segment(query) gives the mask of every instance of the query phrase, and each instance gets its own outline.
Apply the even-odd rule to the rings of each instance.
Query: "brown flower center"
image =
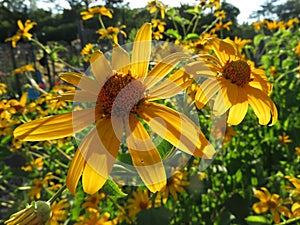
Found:
[[[131,74],[120,74],[116,73],[109,78],[104,85],[101,90],[98,96],[97,103],[101,105],[104,109],[104,113],[107,114],[119,117],[123,117],[127,115],[131,112],[135,112],[139,103],[144,99],[144,93],[145,89],[143,84],[138,80],[132,77]]]
[[[148,202],[146,201],[141,201],[139,205],[140,209],[143,209],[141,210],[146,209],[148,208]]]
[[[250,76],[251,70],[249,65],[245,61],[241,60],[237,60],[235,61],[228,61],[224,67],[223,70],[223,76],[227,79],[229,79],[234,83],[239,86],[243,86],[249,82],[250,80]]]

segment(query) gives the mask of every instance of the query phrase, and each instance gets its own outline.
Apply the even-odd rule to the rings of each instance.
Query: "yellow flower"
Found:
[[[149,1],[147,6],[147,10],[149,10],[150,14],[152,14],[156,12],[156,11],[160,11],[161,18],[163,19],[165,18],[166,6],[160,1],[154,0],[150,0],[152,1]]]
[[[24,74],[26,72],[31,72],[35,71],[34,66],[33,68],[33,64],[29,64],[22,66],[18,68],[14,69],[13,74]]]
[[[130,218],[134,218],[136,215],[138,213],[143,210],[148,209],[151,207],[151,198],[149,197],[148,190],[146,189],[139,189],[138,191],[134,191],[133,194],[133,198],[129,198],[127,203],[128,215]]]
[[[172,176],[167,180],[167,184],[164,189],[163,189],[159,192],[162,194],[162,198],[164,205],[167,201],[169,196],[170,193],[175,200],[177,200],[178,198],[177,192],[181,193],[185,193],[183,186],[187,186],[189,183],[187,180],[187,173],[174,168],[172,168],[171,171]]]
[[[26,20],[24,25],[21,20],[18,20],[17,22],[19,29],[16,34],[11,37],[6,39],[5,41],[8,42],[8,41],[12,41],[12,47],[14,48],[16,47],[16,43],[22,38],[26,39],[31,40],[32,34],[29,33],[29,29],[30,31],[36,23],[31,21],[32,20]]]
[[[103,193],[98,193],[98,192],[88,197],[82,205],[81,207],[84,208],[93,208],[97,209],[99,208],[99,204],[102,199],[105,198],[105,194]]]
[[[0,83],[0,96],[6,94],[7,93],[7,89],[6,91],[7,87],[6,84],[2,83]]]
[[[110,215],[108,212],[106,212],[101,216],[97,209],[89,208],[86,211],[88,215],[88,218],[81,216],[79,218],[80,222],[75,223],[74,225],[116,225],[118,221],[116,220],[118,219],[110,220],[109,221]]]
[[[82,57],[83,55],[83,60],[84,62],[88,62],[90,59],[90,57],[94,51],[94,45],[90,43],[89,43],[85,45],[81,52]]]
[[[81,12],[80,15],[82,16],[82,20],[88,20],[92,18],[97,15],[104,16],[108,16],[106,17],[112,18],[112,10],[110,9],[105,8],[107,7],[102,6],[98,7],[88,8],[88,11]]]
[[[277,194],[273,194],[271,195],[267,188],[263,187],[262,186],[261,190],[256,190],[254,196],[260,200],[259,202],[255,203],[254,203],[252,207],[256,214],[266,213],[269,209],[273,217],[273,219],[276,224],[281,222],[280,221],[280,214],[285,216],[287,217],[291,217],[291,214],[288,208],[284,206],[282,206],[282,201],[281,197]]]
[[[99,40],[100,39],[108,38],[111,39],[116,45],[118,42],[118,34],[120,33],[125,37],[127,37],[126,33],[122,30],[120,30],[126,27],[125,25],[124,25],[119,28],[118,27],[114,27],[110,26],[106,29],[100,28],[102,29],[97,30],[96,34],[97,33],[100,34]]]
[[[175,53],[158,62],[148,74],[149,59],[151,50],[151,24],[147,23],[139,29],[134,43],[131,57],[121,46],[115,45],[112,52],[112,63],[111,67],[103,54],[99,51],[94,53],[91,58],[91,69],[96,79],[90,78],[81,74],[70,72],[60,74],[61,79],[79,88],[76,92],[62,95],[61,99],[78,102],[95,102],[96,106],[86,109],[39,119],[22,125],[15,129],[14,133],[15,137],[28,141],[55,139],[69,136],[87,127],[95,122],[95,126],[85,137],[79,146],[71,163],[67,176],[66,182],[70,191],[74,194],[81,175],[84,192],[95,194],[105,183],[115,162],[121,141],[125,139],[128,146],[128,152],[139,175],[147,187],[153,192],[161,190],[166,184],[166,176],[161,157],[154,144],[151,140],[147,131],[139,119],[143,120],[153,131],[186,153],[201,157],[211,158],[216,153],[214,149],[197,126],[186,116],[168,107],[151,101],[172,97],[180,92],[191,83],[189,75],[183,70],[179,70],[162,82],[186,54],[180,53]]]
[[[299,56],[300,56],[300,40],[295,48],[295,54]]]
[[[167,22],[163,22],[160,20],[156,19],[152,19],[151,21],[153,28],[157,28],[160,33],[163,33],[165,29],[166,23]]]
[[[68,208],[70,206],[67,199],[64,199],[58,202],[54,202],[51,206],[51,215],[50,219],[46,222],[46,225],[57,225],[61,224],[58,222],[65,222],[65,221],[68,217],[68,211],[65,209]]]
[[[288,143],[293,142],[291,141],[293,140],[289,139],[289,135],[286,135],[285,131],[283,134],[284,135],[279,135],[278,138],[282,145],[286,145]]]
[[[261,29],[265,22],[265,20],[262,21],[254,22],[252,25],[255,31],[258,32],[260,29],[261,31]]]
[[[43,160],[40,156],[39,158],[37,158],[32,162],[30,162],[30,164],[26,166],[22,166],[22,168],[21,166],[22,170],[27,171],[32,171],[34,167],[35,168],[40,169],[43,167]]]
[[[295,147],[296,154],[299,156],[300,156],[300,147]]]
[[[300,203],[296,202],[292,205],[291,209],[292,213],[292,215],[294,218],[299,217],[300,217]]]
[[[219,11],[217,11],[214,13],[215,14],[213,15],[221,20],[226,18],[226,12],[223,10]]]
[[[294,27],[294,24],[298,24],[299,22],[300,21],[296,18],[294,18],[289,20],[285,23],[286,28],[287,27],[290,28]]]
[[[214,28],[210,30],[211,35],[212,34],[220,30],[225,29],[229,31],[230,29],[230,25],[231,27],[232,23],[233,22],[229,21],[224,24],[222,21],[218,21],[220,22],[216,23]]]
[[[31,187],[29,195],[30,199],[34,200],[32,199],[35,199],[33,198],[40,199],[41,195],[41,191],[43,187],[48,185],[48,181],[53,178],[52,173],[50,172],[46,174],[46,176],[42,179],[40,179],[34,178],[34,186]]]
[[[268,21],[264,22],[266,23],[266,28],[271,31],[275,30],[279,28],[283,25],[283,21],[276,22],[278,21],[275,20],[273,21]]]
[[[247,112],[249,103],[258,119],[260,124],[264,125],[269,124],[272,118],[271,126],[277,121],[277,108],[268,95],[271,93],[272,86],[267,79],[264,71],[256,68],[250,63],[241,58],[240,52],[234,42],[227,40],[221,40],[216,38],[208,39],[208,44],[214,52],[216,56],[210,55],[203,55],[202,57],[206,62],[206,67],[201,74],[201,70],[195,72],[201,75],[208,73],[208,77],[200,86],[195,97],[197,107],[201,108],[217,93],[213,108],[214,115],[221,115],[228,111],[228,116],[227,120],[229,124],[236,125],[240,123],[244,118]],[[202,60],[192,65],[190,70],[197,70],[197,66],[203,68],[203,62]]]
[[[42,225],[49,219],[51,214],[51,210],[50,206],[48,202],[38,201],[37,202],[33,202],[24,209],[10,216],[8,220],[4,222],[4,224],[9,225]]]

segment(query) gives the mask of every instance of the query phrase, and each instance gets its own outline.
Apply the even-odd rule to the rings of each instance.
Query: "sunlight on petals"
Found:
[[[228,117],[227,121],[229,124],[236,125],[240,124],[241,122],[244,118],[248,110],[248,102],[247,95],[243,89],[242,88],[238,88],[237,100],[235,104],[229,109]]]
[[[150,23],[145,23],[140,29],[138,32],[133,45],[132,56],[131,69],[134,77],[137,78],[142,78],[146,76],[147,74],[149,64],[149,60],[151,52],[152,29]]]
[[[112,74],[112,70],[109,63],[102,52],[101,51],[97,51],[93,53],[90,60],[91,69],[95,77],[101,86],[102,85],[106,82],[106,81]]]
[[[130,69],[130,58],[129,54],[120,46],[121,45],[115,44],[112,51],[112,69],[115,71],[121,72],[125,74],[129,73]]]

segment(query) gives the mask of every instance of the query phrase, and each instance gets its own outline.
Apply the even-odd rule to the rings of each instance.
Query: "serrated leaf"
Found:
[[[112,179],[108,178],[103,187],[102,188],[103,192],[104,192],[109,195],[119,198],[127,196],[127,194],[123,192],[122,191],[118,186]]]
[[[186,35],[185,40],[199,40],[199,35],[195,33],[190,33]]]
[[[164,225],[169,225],[170,223],[170,218],[172,214],[168,209],[164,207],[159,207],[161,208],[152,208],[145,210],[140,211],[137,215],[137,225],[151,225],[155,224]]]
[[[271,224],[264,216],[247,216],[249,217],[245,218],[245,222],[246,221],[248,225],[256,225]]]

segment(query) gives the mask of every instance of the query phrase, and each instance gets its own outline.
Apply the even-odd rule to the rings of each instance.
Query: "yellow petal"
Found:
[[[198,88],[197,92],[195,96],[195,102],[198,109],[200,109],[216,94],[221,88],[218,81],[215,79],[206,79],[205,81],[198,86]]]
[[[93,53],[90,60],[91,69],[94,75],[98,82],[99,82],[100,86],[104,85],[104,84],[106,81],[112,74],[113,73],[108,61],[107,60],[101,51],[97,51]]]
[[[214,155],[215,151],[204,135],[194,123],[186,116],[168,107],[154,103],[148,102],[139,107],[138,114],[147,124],[151,127],[152,131],[156,133],[169,142],[183,151],[189,154],[197,156],[197,157],[210,158]]]
[[[198,61],[191,63],[188,64],[184,67],[187,73],[191,75],[196,79],[197,79],[200,77],[204,78],[202,77],[212,78],[216,76],[218,72],[218,71],[222,70],[215,64],[210,62],[206,62],[203,60],[199,60],[201,61]]]
[[[17,23],[20,30],[24,30],[24,26],[21,20],[18,20]]]
[[[91,124],[95,121],[95,108],[90,108],[82,110],[47,117],[28,122],[19,126],[14,130],[14,134],[15,138],[24,140],[25,141],[38,141],[55,139],[70,136],[79,131],[83,129]]]
[[[151,69],[147,76],[143,82],[147,89],[149,89],[164,78],[166,76],[170,73],[170,71],[174,69],[174,67],[180,63],[184,56],[185,58],[186,56],[186,54],[185,54],[178,52],[180,53],[175,53],[168,56],[163,59]]]
[[[161,190],[166,184],[166,176],[163,164],[160,156],[155,146],[152,142],[147,132],[143,126],[139,121],[135,115],[130,114],[129,120],[129,124],[126,124],[126,140],[133,163],[142,180],[151,192],[156,192]]]
[[[82,174],[85,164],[85,160],[82,155],[81,151],[78,149],[77,149],[73,159],[72,160],[72,161],[69,168],[66,179],[66,184],[71,193],[75,194],[76,192],[76,188],[79,180]]]
[[[216,97],[213,109],[215,115],[221,115],[225,113],[232,105],[233,104],[235,104],[237,98],[238,92],[237,88],[238,89],[237,85],[233,84],[229,81],[224,79],[220,79],[221,90]]]
[[[217,38],[209,38],[207,42],[209,46],[211,46],[218,58],[225,64],[230,57],[231,56],[236,56],[236,55],[238,52],[236,46],[231,43],[229,43]]]
[[[271,199],[271,195],[267,188],[263,187],[262,186],[261,190],[256,190],[254,196],[259,199],[259,200],[263,202],[267,202]]]
[[[232,105],[229,111],[227,122],[230,124],[234,125],[238,125],[244,118],[247,112],[248,108],[248,102],[247,95],[244,90],[243,88],[238,88],[237,98],[236,102]]]
[[[57,97],[57,99],[66,101],[81,102],[96,102],[98,97],[97,93],[91,93],[84,90],[78,90],[74,92],[68,92],[64,93]]]
[[[133,45],[132,56],[131,69],[133,73],[133,75],[137,78],[142,78],[146,76],[148,69],[149,62],[151,51],[152,32],[152,28],[150,23],[145,23],[139,30],[136,37]]]
[[[266,212],[269,208],[267,204],[268,203],[262,202],[256,202],[258,203],[254,203],[252,207],[255,213],[260,214]]]
[[[270,97],[260,90],[257,89],[250,86],[246,86],[246,91],[248,94],[248,100],[255,114],[258,118],[260,124],[264,125],[268,124],[271,120],[271,114],[272,116],[272,121],[270,125],[274,125],[276,122],[278,118],[278,114],[276,106],[270,98]]]
[[[121,121],[117,118],[114,118],[119,121],[114,121],[118,125],[113,127],[111,119],[107,119],[97,122],[96,128],[93,129],[86,137],[80,145],[79,148],[86,162],[86,167],[84,168],[82,181],[83,183],[83,188],[86,193],[93,194],[97,192],[104,184],[108,178],[114,164],[116,158],[118,154],[118,150],[120,145],[120,137],[122,134],[122,125],[120,125]]]
[[[271,83],[264,79],[260,78],[254,78],[250,83],[249,81],[249,86],[253,87],[262,91],[268,95],[270,95],[272,90],[273,85]]]
[[[121,72],[125,74],[128,74],[130,69],[130,59],[129,55],[120,45],[116,44],[115,44],[112,51],[112,69],[115,71]]]
[[[78,73],[70,72],[65,72],[67,73],[63,73],[59,74],[59,77],[63,80],[81,89],[88,91],[88,92],[97,94],[100,92],[101,88],[100,84],[94,80],[88,77]]]
[[[192,79],[190,79],[190,76],[182,70],[178,70],[169,78],[163,81],[154,87],[150,89],[149,90],[149,95],[146,99],[151,100],[164,99],[172,97],[179,93],[185,89],[192,83]]]

